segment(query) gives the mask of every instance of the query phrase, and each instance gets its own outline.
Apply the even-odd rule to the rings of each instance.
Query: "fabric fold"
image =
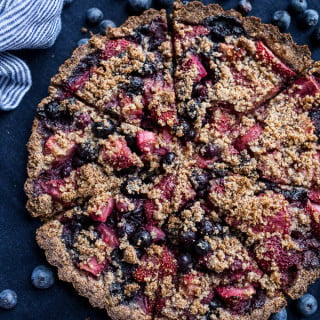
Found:
[[[0,0],[0,110],[11,110],[17,107],[26,92],[30,89],[32,82],[30,71],[27,65],[20,59],[6,52],[10,50],[26,49],[47,48],[53,45],[61,29],[61,13],[63,5],[63,0],[36,0]]]

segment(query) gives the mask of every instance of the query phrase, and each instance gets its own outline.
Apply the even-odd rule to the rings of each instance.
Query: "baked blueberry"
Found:
[[[55,280],[53,270],[43,265],[39,265],[32,271],[31,280],[33,286],[39,289],[45,289],[49,288],[53,285]]]
[[[133,242],[136,246],[141,248],[145,248],[149,247],[152,241],[152,239],[150,233],[146,230],[141,230],[135,234],[133,238]]]
[[[151,6],[152,0],[128,0],[131,10],[135,12],[140,12],[149,9]]]
[[[93,25],[99,24],[103,19],[103,14],[101,10],[97,8],[93,7],[94,8],[89,8],[86,12],[86,18],[87,22]]]
[[[302,316],[310,316],[314,314],[317,311],[318,307],[318,303],[315,297],[312,295],[308,293],[307,293],[303,295],[297,300],[297,308],[299,312]]]
[[[87,38],[83,38],[81,39],[77,42],[77,46],[80,46],[88,43],[89,39]]]
[[[317,11],[313,9],[308,9],[305,11],[304,12],[302,20],[305,27],[312,27],[316,25],[317,25],[319,19],[319,15]]]
[[[192,265],[192,258],[190,254],[188,253],[183,253],[178,256],[177,260],[179,268],[183,273],[187,272],[191,269]]]
[[[15,307],[17,303],[17,296],[16,292],[10,289],[6,289],[0,292],[0,308],[7,309],[7,310],[11,309]]]
[[[291,17],[289,13],[287,11],[283,10],[279,10],[279,11],[274,12],[273,17],[273,24],[279,27],[280,31],[286,31],[289,27],[291,23]]]
[[[139,77],[132,77],[128,86],[127,87],[127,93],[130,95],[138,95],[142,94],[143,90],[144,84],[143,80]]]
[[[210,244],[206,241],[202,239],[196,240],[193,246],[196,253],[201,256],[206,255],[211,249],[211,248]]]
[[[220,155],[221,153],[221,149],[216,144],[210,143],[201,148],[201,155],[204,157],[208,159],[211,159]]]
[[[297,13],[301,13],[305,11],[307,8],[308,4],[306,0],[291,0],[290,3],[290,8],[293,12]]]
[[[206,219],[202,219],[199,224],[199,230],[200,234],[204,236],[205,235],[210,235],[214,233],[215,228],[211,221]]]
[[[115,131],[115,126],[112,120],[108,119],[102,122],[95,122],[92,127],[92,131],[95,137],[104,139],[106,138]]]
[[[162,163],[169,165],[173,163],[176,157],[176,154],[173,152],[167,152],[163,157],[162,161],[164,162]]]
[[[114,28],[116,27],[116,24],[111,20],[105,19],[107,20],[102,20],[99,24],[100,33],[104,35],[106,31],[109,27]]]
[[[189,246],[195,241],[196,237],[196,233],[190,230],[186,230],[188,231],[184,231],[180,232],[179,237],[179,241],[181,244],[182,245]]]
[[[287,320],[287,313],[286,309],[282,309],[282,310],[278,312],[273,314],[270,318],[270,320]]]

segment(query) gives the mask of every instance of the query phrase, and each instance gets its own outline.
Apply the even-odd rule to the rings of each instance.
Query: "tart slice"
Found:
[[[52,85],[59,88],[57,97],[77,96],[102,112],[113,116],[123,121],[137,125],[145,126],[156,125],[173,127],[177,121],[176,116],[174,92],[171,72],[172,62],[172,53],[171,38],[168,33],[168,29],[165,11],[150,10],[138,17],[130,17],[127,22],[120,27],[109,29],[107,36],[94,36],[88,45],[83,46],[76,50],[73,55],[60,69],[60,73],[52,78]]]

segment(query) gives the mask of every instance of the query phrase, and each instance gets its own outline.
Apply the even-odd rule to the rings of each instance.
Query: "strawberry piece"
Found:
[[[202,169],[206,169],[207,168],[214,163],[217,159],[217,157],[216,157],[212,159],[207,159],[198,154],[197,154],[193,157],[196,162],[198,167]]]
[[[188,26],[188,27],[184,32],[183,40],[184,39],[188,39],[209,34],[210,32],[206,27],[199,25],[195,25],[197,26]]]
[[[143,109],[142,105],[139,109],[133,102],[133,99],[124,92],[121,92],[118,97],[118,104],[120,107],[120,111],[123,118],[128,120],[139,119],[142,117],[143,113]]]
[[[293,77],[297,74],[296,73],[283,63],[280,60],[280,59],[275,56],[261,41],[257,41],[256,44],[256,53],[258,60],[262,62],[265,66],[272,66],[273,71],[280,75],[284,79]]]
[[[308,193],[308,197],[312,202],[316,202],[316,203],[320,204],[320,191],[316,190],[309,190]]]
[[[104,268],[105,267],[105,263],[98,263],[96,257],[91,257],[87,264],[83,262],[78,264],[79,268],[88,272],[95,276],[99,276]]]
[[[90,214],[90,218],[95,221],[98,221],[105,222],[107,219],[111,214],[113,210],[115,202],[114,201],[112,197],[109,197],[106,203],[101,204],[96,213],[92,213]]]
[[[67,159],[71,157],[74,153],[76,149],[76,143],[70,139],[65,140],[65,139],[62,140],[55,135],[51,135],[47,140],[44,147],[44,150],[46,154],[52,154],[57,161],[62,161]]]
[[[45,193],[49,194],[52,198],[56,200],[60,200],[62,193],[60,190],[60,188],[65,186],[66,184],[66,182],[62,179],[60,180],[52,180],[45,182],[41,183],[41,187],[44,193]]]
[[[245,299],[251,298],[254,293],[255,295],[255,290],[253,286],[251,284],[250,286],[243,288],[239,288],[230,286],[222,287],[217,287],[216,290],[218,294],[224,301],[235,298],[240,300]]]
[[[312,232],[319,241],[320,241],[320,204],[317,204],[312,202],[308,200],[306,206],[306,210],[307,212],[311,217],[313,221],[312,225],[311,223],[312,228]]]
[[[263,130],[261,126],[258,124],[257,124],[252,127],[242,136],[236,139],[235,143],[234,144],[237,150],[241,151],[247,148],[248,148],[249,143],[257,139],[261,134]]]
[[[108,227],[103,223],[101,223],[97,226],[97,230],[101,235],[102,240],[110,247],[113,248],[115,248],[119,246],[119,241],[116,235],[115,231]]]
[[[264,240],[263,243],[258,244],[256,252],[262,251],[264,252],[263,257],[259,255],[256,257],[262,270],[266,272],[272,272],[273,269],[272,264],[274,261],[282,273],[287,274],[290,272],[290,268],[296,265],[299,265],[300,261],[300,257],[299,253],[292,250],[285,249],[282,245],[282,240],[275,236]],[[262,250],[259,249],[262,248]]]
[[[137,143],[140,150],[145,153],[152,152],[154,151],[157,138],[155,134],[153,132],[149,131],[139,131],[137,134]]]
[[[166,276],[175,275],[177,271],[177,262],[175,259],[173,254],[164,246],[161,253],[155,253],[151,256],[146,255],[141,258],[141,263],[134,273],[134,277],[137,281],[142,282],[147,282],[151,280],[156,280],[161,279]]]
[[[109,137],[109,140],[106,140],[100,153],[102,160],[107,162],[116,170],[127,168],[136,165],[136,161],[133,154],[127,145],[125,138],[121,137]]]
[[[105,49],[102,55],[102,59],[108,60],[109,59],[115,56],[117,56],[127,48],[132,43],[126,40],[122,39],[117,39],[115,40],[111,40],[106,43],[105,48]]]
[[[193,68],[195,69],[195,75],[193,79],[194,82],[198,82],[207,75],[207,71],[206,70],[200,61],[198,57],[194,55],[190,55],[188,59],[183,65],[184,70],[188,71]]]
[[[134,297],[134,303],[138,305],[143,312],[148,315],[149,315],[152,313],[153,305],[147,296],[144,295],[139,293],[138,295]]]
[[[150,233],[153,240],[154,241],[164,240],[166,236],[164,232],[159,228],[155,226],[151,225],[147,225],[146,227],[145,225],[145,229]]]
[[[65,90],[69,93],[73,93],[81,89],[88,80],[91,73],[94,72],[95,67],[94,67],[87,71],[86,71],[80,75],[79,75],[75,77],[71,77],[66,81],[65,86]]]
[[[319,92],[320,87],[315,78],[311,76],[312,77],[306,77],[300,78],[295,81],[292,86],[295,87],[293,91],[291,93],[290,91],[290,96],[294,97],[298,96],[301,98],[303,98],[308,95],[313,96],[318,92]]]

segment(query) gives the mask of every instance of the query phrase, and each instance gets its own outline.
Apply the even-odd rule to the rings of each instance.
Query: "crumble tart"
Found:
[[[61,279],[72,283],[78,293],[88,298],[92,305],[106,310],[112,319],[182,319],[191,320],[265,319],[286,305],[285,295],[296,298],[305,292],[307,285],[320,276],[320,188],[319,184],[320,84],[320,63],[314,63],[307,48],[295,45],[289,36],[281,34],[274,26],[262,24],[258,18],[244,17],[234,10],[224,11],[217,5],[205,6],[198,1],[185,5],[177,1],[171,18],[168,22],[164,11],[149,10],[139,17],[131,17],[121,27],[109,29],[106,36],[94,36],[89,43],[78,48],[52,79],[48,97],[39,104],[29,144],[28,178],[25,188],[28,198],[27,208],[33,216],[41,218],[45,223],[37,231],[37,241],[52,265],[56,266]]]

